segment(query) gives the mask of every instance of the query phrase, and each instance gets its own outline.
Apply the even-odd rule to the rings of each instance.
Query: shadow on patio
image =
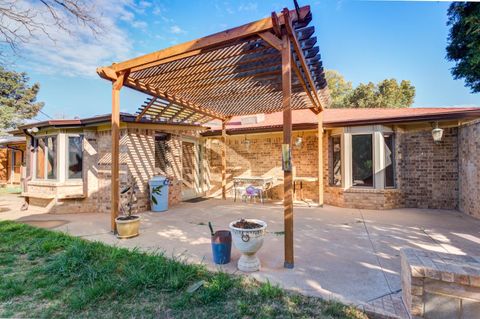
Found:
[[[9,214],[10,218],[28,222],[43,220],[66,221],[54,229],[92,240],[97,240],[114,245],[131,248],[137,247],[143,250],[161,250],[167,255],[197,263],[205,263],[209,269],[221,269],[228,272],[236,272],[236,262],[240,256],[238,250],[232,249],[232,263],[221,267],[215,266],[211,259],[210,236],[207,224],[211,220],[215,229],[227,229],[230,221],[243,217],[254,217],[268,222],[268,233],[263,247],[258,254],[262,264],[262,270],[251,275],[260,280],[269,280],[286,288],[311,295],[337,299],[349,302],[370,303],[380,298],[397,293],[401,289],[399,249],[403,247],[411,247],[434,251],[477,255],[480,241],[480,221],[455,211],[412,209],[398,209],[386,211],[373,211],[332,207],[316,208],[300,207],[295,209],[295,268],[291,270],[283,269],[283,208],[272,205],[250,204],[212,199],[196,203],[182,203],[166,212],[159,213],[147,212],[142,215],[141,236],[128,240],[118,240],[109,232],[109,214],[86,214],[58,215],[38,214],[16,218]]]

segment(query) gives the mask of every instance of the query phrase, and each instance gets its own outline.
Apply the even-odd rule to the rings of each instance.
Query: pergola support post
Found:
[[[283,103],[283,144],[286,144],[291,157],[292,139],[292,122],[291,99],[292,92],[291,85],[291,46],[289,37],[285,34],[282,38],[283,45],[281,53],[282,59],[282,81]],[[284,267],[290,269],[294,267],[294,250],[293,227],[293,196],[292,161],[290,157],[290,167],[284,167],[284,230],[285,234],[284,239],[285,258],[284,263]]]
[[[222,199],[225,200],[226,198],[226,172],[227,168],[226,153],[226,146],[227,148],[226,141],[226,120],[222,120],[222,129],[221,142],[222,140],[221,147],[222,145],[221,154],[221,168],[222,188]]]
[[[125,75],[125,73],[121,73],[113,83],[112,86],[112,103],[111,126],[111,134],[112,140],[111,145],[111,231],[116,234],[117,233],[115,220],[119,212],[119,199],[120,195],[119,184],[119,150],[120,128],[120,91],[123,86]]]
[[[324,164],[323,147],[323,111],[322,111],[317,115],[318,121],[318,192],[319,190],[318,199],[318,205],[323,208],[324,200],[324,170],[323,172],[324,167],[323,162]]]

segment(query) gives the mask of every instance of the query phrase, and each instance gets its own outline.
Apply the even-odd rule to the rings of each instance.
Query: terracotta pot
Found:
[[[117,237],[123,239],[134,237],[139,235],[140,218],[139,216],[135,216],[131,216],[136,218],[133,219],[123,220],[124,217],[118,217],[115,219],[117,227]]]
[[[260,270],[260,262],[256,254],[258,250],[262,247],[267,226],[266,222],[255,219],[247,219],[247,221],[256,223],[262,225],[262,227],[253,229],[247,229],[239,228],[232,226],[238,221],[231,222],[229,226],[231,230],[233,242],[235,246],[242,254],[237,265],[238,269],[245,272],[252,272]]]

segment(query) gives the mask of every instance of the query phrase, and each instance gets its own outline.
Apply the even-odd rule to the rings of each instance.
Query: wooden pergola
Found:
[[[112,207],[111,214],[112,230],[115,231],[115,219],[118,215],[119,201],[119,112],[120,106],[119,93],[123,85],[151,96],[139,110],[136,120],[163,123],[202,124],[214,119],[222,120],[222,198],[226,199],[226,124],[232,116],[283,111],[283,142],[285,151],[284,185],[285,267],[292,268],[294,264],[292,172],[288,165],[290,158],[289,151],[292,144],[292,109],[309,109],[313,111],[312,116],[318,116],[319,148],[319,177],[322,173],[322,110],[329,102],[329,95],[313,26],[308,26],[312,19],[311,8],[307,6],[291,10],[285,9],[279,14],[273,12],[270,17],[125,61],[96,69],[102,78],[112,81],[112,164],[111,169]],[[323,177],[319,179],[319,203],[323,205]]]

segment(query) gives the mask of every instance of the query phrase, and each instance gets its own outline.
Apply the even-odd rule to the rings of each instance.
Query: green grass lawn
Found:
[[[263,284],[237,276],[210,272],[200,265],[190,265],[169,259],[160,254],[150,254],[107,246],[101,243],[87,241],[67,235],[13,222],[0,222],[0,317],[59,318],[86,317],[95,318],[106,317],[113,318],[150,317],[173,318],[367,318],[364,314],[352,308],[336,303],[289,293],[269,283]],[[192,294],[187,291],[188,286],[203,279],[206,283]]]

